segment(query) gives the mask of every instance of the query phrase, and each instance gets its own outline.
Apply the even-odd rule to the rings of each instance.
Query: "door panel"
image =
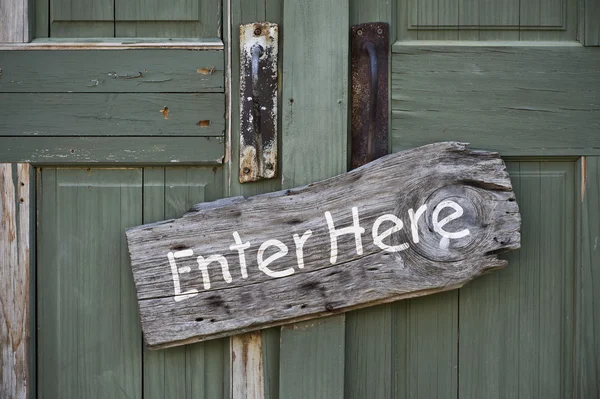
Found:
[[[144,352],[138,312],[124,232],[126,228],[149,222],[180,216],[198,202],[215,200],[222,197],[223,168],[144,168],[143,169],[43,168],[39,169],[38,198],[39,213],[38,236],[38,390],[40,398],[222,398],[228,395],[228,341],[224,339],[155,352]]]
[[[523,219],[522,230],[522,249],[508,255],[509,266],[505,269],[477,279],[460,290],[459,398],[563,398],[570,397],[572,392],[574,315],[573,286],[576,267],[575,238],[576,163],[572,161],[558,162],[509,162],[509,170]]]
[[[212,39],[221,38],[222,1],[218,0],[180,0],[164,3],[153,0],[36,0],[36,38],[92,38],[135,37]]]
[[[573,0],[502,0],[490,1],[486,0],[398,0],[397,6],[398,41],[411,40],[514,40],[518,41],[547,40],[575,41],[577,25],[577,1]]]
[[[145,351],[143,361],[144,399],[197,398],[221,398],[228,397],[229,357],[228,339],[219,339],[211,341],[156,351]],[[196,203],[215,200],[222,197],[222,189],[223,173],[222,169],[212,168],[144,168],[143,221],[147,223],[180,217]]]
[[[40,398],[141,398],[141,334],[124,229],[141,223],[142,179],[141,169],[64,169],[44,168],[39,171],[38,203],[39,208],[37,286],[38,342],[38,390]]]
[[[437,46],[433,47],[395,46],[392,60],[392,148],[396,151],[436,141],[453,140],[468,142],[474,146],[498,151],[503,155],[560,155],[577,154],[598,147],[598,133],[600,126],[600,50],[595,48],[567,47],[482,47]]]

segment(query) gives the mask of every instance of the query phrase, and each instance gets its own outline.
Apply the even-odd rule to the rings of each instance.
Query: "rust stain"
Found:
[[[209,68],[201,68],[197,69],[197,73],[204,75],[212,75],[216,69],[214,68],[216,67],[211,67]]]
[[[197,122],[196,125],[200,127],[206,127],[210,126],[211,122],[210,120],[201,120]]]
[[[168,119],[169,115],[169,108],[166,106],[164,106],[159,112],[163,113],[164,119]]]
[[[581,201],[583,202],[584,200],[586,187],[587,173],[587,160],[585,156],[584,156],[582,157],[581,158]]]

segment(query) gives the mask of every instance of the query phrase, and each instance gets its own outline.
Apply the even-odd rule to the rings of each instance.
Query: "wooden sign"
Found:
[[[451,142],[434,144],[387,156],[345,174],[303,187],[247,198],[240,197],[199,204],[181,218],[137,227],[126,230],[143,331],[149,348],[162,348],[215,338],[417,296],[458,288],[481,274],[507,265],[497,254],[520,247],[520,214],[504,163],[497,153],[468,150],[465,144]]]

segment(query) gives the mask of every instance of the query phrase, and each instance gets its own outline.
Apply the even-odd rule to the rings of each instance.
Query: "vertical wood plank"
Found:
[[[441,398],[453,397],[457,390],[458,367],[457,358],[458,324],[458,294],[456,290],[443,293],[394,303],[395,330],[394,335],[395,344],[394,353],[395,377],[396,377],[394,397],[407,399],[422,398]]]
[[[260,399],[264,398],[263,366],[262,336],[261,331],[257,331],[232,337],[231,343],[232,381],[232,399]]]
[[[581,21],[585,31],[583,32],[584,38],[583,42],[585,46],[600,46],[600,3],[596,0],[582,0],[583,6],[583,21]]]
[[[394,384],[393,379],[394,374],[393,359],[394,338],[392,334],[393,328],[393,305],[388,304],[346,313],[345,360],[345,387],[344,394],[345,398],[391,398]]]
[[[513,162],[508,166],[523,218],[521,251],[508,255],[509,267],[478,279],[460,290],[459,398],[504,398],[508,397],[563,398],[572,396],[573,358],[572,354],[573,332],[573,294],[575,219],[575,171],[573,161],[559,162]]]
[[[144,383],[144,399],[164,399],[179,397],[193,399],[228,397],[228,361],[229,349],[225,339],[210,341],[157,351],[145,351],[143,361]],[[197,203],[205,201],[211,201],[222,197],[222,169],[214,168],[169,168],[155,167],[144,169],[143,200],[144,223],[179,217]]]
[[[344,316],[340,315],[281,327],[281,345],[280,398],[298,398],[325,399],[344,398]]]
[[[250,196],[281,189],[281,179],[277,178],[240,184],[238,179],[239,161],[239,101],[235,100],[239,94],[240,69],[239,60],[239,25],[259,21],[266,21],[280,24],[282,20],[281,10],[282,0],[232,0],[229,15],[231,19],[231,26],[226,25],[230,35],[230,41],[228,57],[231,65],[231,84],[232,92],[228,93],[228,102],[231,109],[231,117],[228,121],[230,133],[227,146],[228,160],[225,177],[226,183],[227,196],[243,195]],[[231,337],[230,344],[232,350],[230,362],[232,367],[231,379],[232,398],[279,398],[279,327],[265,330]],[[254,360],[260,364],[260,372],[253,370],[249,373],[239,373],[235,371],[245,364],[242,360],[245,354],[254,354],[261,357]],[[281,75],[281,65],[283,44],[280,38],[279,47],[279,72]],[[278,95],[279,108],[281,105],[281,84]],[[279,121],[278,131],[281,131],[281,122]],[[281,137],[277,146],[281,149]],[[250,392],[246,387],[254,387]]]
[[[476,41],[479,40],[480,29],[461,29],[461,27],[479,25],[479,0],[459,0],[458,5],[458,13],[459,29],[458,36],[461,41],[472,40]]]
[[[0,290],[0,344],[0,398],[28,399],[30,394],[30,322],[31,316],[30,309],[30,239],[32,234],[30,221],[35,207],[31,200],[31,187],[35,181],[31,178],[33,171],[29,164],[15,164],[1,163],[0,168]]]
[[[29,42],[33,37],[33,25],[30,19],[33,9],[33,1],[27,0],[0,0],[0,16],[2,16],[2,23],[0,23],[0,43],[16,43]]]
[[[347,119],[348,97],[348,34],[349,17],[347,0],[324,1],[318,0],[309,0],[301,2],[289,0],[284,3],[284,33],[283,46],[285,53],[283,68],[283,105],[282,120],[283,154],[282,183],[283,187],[294,187],[330,177],[345,172],[347,164]]]
[[[39,397],[141,398],[142,393],[140,329],[133,283],[129,265],[129,257],[123,231],[127,228],[141,223],[141,169],[63,169],[43,168],[39,191],[39,241],[37,302],[39,335],[38,352]]]
[[[388,304],[346,313],[344,394],[346,398],[390,398],[393,391],[394,382],[393,349],[395,345],[393,331],[393,306]],[[371,2],[367,2],[360,0],[350,0],[350,25],[378,21],[390,23],[391,44],[395,41],[396,34],[395,9],[397,2],[389,0],[375,0]]]
[[[576,352],[575,397],[579,399],[600,397],[600,290],[599,286],[600,278],[600,217],[600,157],[584,157],[580,162],[581,189],[580,194],[581,207],[580,226],[580,259],[577,278],[576,303],[577,315],[575,321],[576,331]]]
[[[283,40],[284,58],[283,64],[282,127],[282,187],[293,187],[340,174],[346,170],[347,162],[348,56],[349,3],[345,0],[309,0],[301,2],[291,0],[284,2]],[[282,328],[281,332],[280,365],[280,398],[325,398],[332,399],[344,397],[344,359],[345,315],[339,315],[313,322],[297,324]]]

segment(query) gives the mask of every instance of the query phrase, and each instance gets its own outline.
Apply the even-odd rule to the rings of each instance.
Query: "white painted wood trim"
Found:
[[[0,167],[0,301],[0,354],[0,366],[3,370],[0,374],[0,398],[27,399],[30,393],[29,357],[30,315],[30,217],[30,187],[30,164],[18,164],[2,163]]]

